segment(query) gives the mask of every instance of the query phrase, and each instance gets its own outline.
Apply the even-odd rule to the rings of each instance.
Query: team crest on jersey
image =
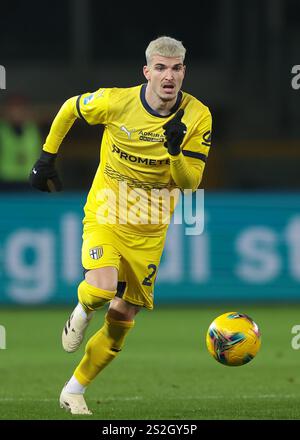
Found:
[[[98,247],[93,248],[89,250],[89,253],[91,258],[96,260],[101,258],[103,254],[103,248],[102,246],[98,246]]]

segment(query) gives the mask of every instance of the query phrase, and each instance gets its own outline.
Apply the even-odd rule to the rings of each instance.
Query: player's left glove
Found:
[[[181,144],[183,140],[187,130],[186,126],[181,120],[184,114],[184,110],[180,109],[171,120],[166,123],[163,127],[165,131],[164,134],[166,138],[164,145],[168,150],[169,154],[175,156],[179,154],[181,150],[180,149]]]

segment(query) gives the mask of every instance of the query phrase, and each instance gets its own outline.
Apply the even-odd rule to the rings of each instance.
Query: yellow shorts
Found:
[[[145,236],[134,234],[125,233],[119,229],[104,225],[96,225],[98,226],[85,228],[83,234],[82,257],[82,264],[84,269],[88,270],[111,266],[116,267],[118,271],[118,286],[116,295],[133,304],[146,307],[148,309],[153,309],[153,303],[154,285],[158,268],[165,243],[166,233],[162,236]]]

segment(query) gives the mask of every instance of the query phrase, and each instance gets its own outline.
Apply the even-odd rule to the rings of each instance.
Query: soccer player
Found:
[[[105,128],[102,139],[100,163],[84,207],[82,261],[86,277],[78,286],[78,304],[65,324],[62,335],[62,344],[67,353],[76,351],[83,340],[85,331],[96,310],[109,303],[102,328],[88,340],[83,358],[62,390],[59,401],[61,406],[73,414],[91,414],[84,399],[85,389],[105,367],[116,357],[123,347],[126,336],[133,327],[135,316],[142,308],[153,309],[153,296],[154,284],[165,241],[168,224],[164,219],[173,212],[176,203],[175,196],[164,211],[164,199],[160,197],[162,191],[197,189],[201,181],[211,141],[211,115],[208,107],[189,94],[181,91],[186,68],[184,62],[186,50],[180,41],[170,37],[162,36],[150,42],[146,50],[146,62],[143,71],[147,83],[129,88],[101,88],[94,92],[72,97],[65,102],[54,119],[40,158],[34,165],[30,175],[30,184],[41,191],[61,191],[62,185],[55,168],[55,161],[60,144],[76,119],[80,118],[90,124],[103,124]],[[149,200],[155,199],[159,215],[149,218]]]

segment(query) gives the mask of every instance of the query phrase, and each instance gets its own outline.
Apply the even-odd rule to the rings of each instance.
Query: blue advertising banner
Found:
[[[155,303],[178,303],[227,301],[234,300],[262,302],[271,301],[300,301],[300,195],[283,193],[205,193],[204,230],[189,216],[184,224],[171,224],[156,283],[155,294]],[[20,194],[0,196],[1,215],[0,220],[0,302],[22,304],[51,304],[75,303],[77,286],[82,279],[82,270],[80,258],[83,209],[86,195],[69,193],[64,195],[49,194],[25,195]],[[178,215],[184,209],[182,200],[177,207],[175,218],[186,217]],[[195,197],[185,200],[192,208],[196,206]],[[203,215],[201,209],[195,217]]]

